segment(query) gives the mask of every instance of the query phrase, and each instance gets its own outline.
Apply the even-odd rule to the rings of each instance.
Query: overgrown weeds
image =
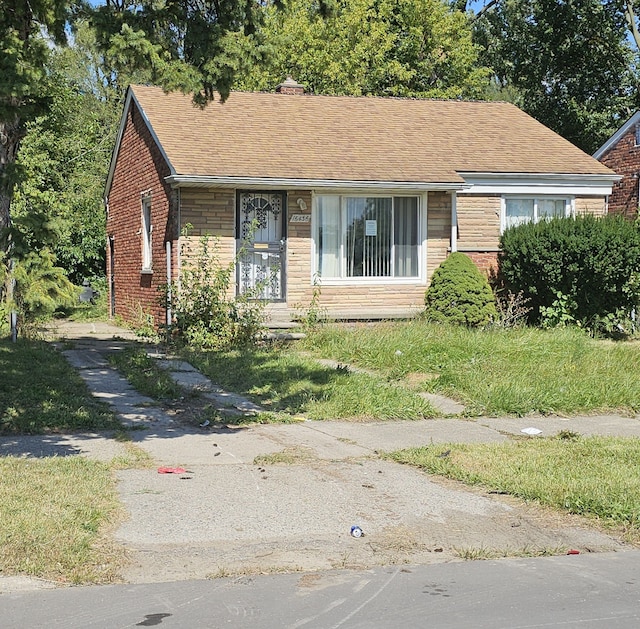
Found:
[[[182,388],[173,380],[168,372],[160,367],[157,360],[149,356],[145,348],[133,346],[111,354],[108,361],[121,372],[138,392],[159,401],[167,399],[176,399],[184,394]]]
[[[426,401],[412,391],[393,385],[371,375],[326,367],[314,360],[300,355],[291,346],[265,345],[266,346],[222,352],[191,353],[188,359],[213,381],[225,388],[248,396],[271,413],[286,413],[293,416],[302,415],[309,419],[416,419],[436,416],[436,411]]]
[[[233,347],[241,347],[253,344],[263,326],[263,314],[265,302],[259,298],[264,285],[259,285],[236,296],[232,296],[235,270],[245,253],[245,247],[241,248],[232,261],[226,264],[221,261],[219,240],[206,235],[200,238],[194,252],[185,246],[182,254],[185,262],[179,280],[161,288],[161,302],[163,307],[171,311],[174,320],[166,335],[170,341],[205,350],[223,350]],[[184,234],[189,235],[189,225]],[[265,285],[272,278],[265,278]]]

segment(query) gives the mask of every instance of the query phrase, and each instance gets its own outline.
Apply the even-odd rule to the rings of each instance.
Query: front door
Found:
[[[238,294],[248,294],[252,298],[270,301],[283,301],[285,297],[285,254],[286,198],[284,193],[240,192],[238,196],[237,225],[237,246],[240,253],[238,262],[237,277]]]

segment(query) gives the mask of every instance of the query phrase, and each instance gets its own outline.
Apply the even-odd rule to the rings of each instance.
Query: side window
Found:
[[[561,217],[568,216],[571,211],[571,204],[569,200],[565,198],[528,198],[506,197],[504,200],[504,212],[502,226],[503,231],[508,228],[530,222],[537,222],[541,220],[547,220],[556,217]]]
[[[640,124],[639,124],[635,126],[635,146],[640,146]]]
[[[141,231],[142,235],[142,269],[147,271],[152,269],[152,235],[151,212],[151,196],[147,196],[142,198],[142,227]]]

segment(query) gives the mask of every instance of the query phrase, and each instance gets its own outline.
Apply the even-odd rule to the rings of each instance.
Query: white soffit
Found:
[[[471,173],[459,172],[469,187],[459,191],[459,194],[503,194],[526,195],[587,196],[605,196],[611,194],[613,183],[621,179],[617,174],[605,175],[556,174],[502,173]]]

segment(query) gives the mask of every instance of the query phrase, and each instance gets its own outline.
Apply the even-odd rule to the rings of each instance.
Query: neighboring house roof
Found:
[[[376,182],[456,189],[465,187],[465,177],[472,173],[575,176],[612,180],[612,171],[513,105],[505,102],[481,102],[232,92],[224,104],[218,99],[201,109],[193,105],[190,97],[179,93],[165,93],[157,87],[133,86],[129,89],[125,113],[133,101],[140,108],[169,165],[173,182],[205,183],[207,179],[305,182],[312,186],[314,182],[337,182],[366,185]],[[117,144],[107,186],[109,190],[118,149]]]
[[[594,159],[599,159],[618,143],[620,139],[626,135],[631,129],[635,129],[636,126],[640,124],[640,111],[638,111],[630,118],[593,154]]]

